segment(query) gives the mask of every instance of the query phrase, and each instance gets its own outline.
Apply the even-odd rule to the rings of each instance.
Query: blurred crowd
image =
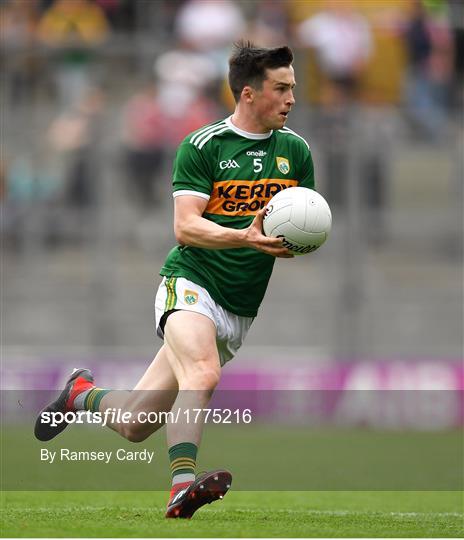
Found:
[[[0,0],[0,55],[4,69],[2,88],[9,111],[8,122],[14,121],[16,111],[35,110],[45,104],[54,111],[42,130],[44,147],[64,165],[59,172],[38,167],[31,157],[34,152],[9,135],[9,125],[4,125],[0,166],[1,196],[4,211],[3,232],[13,236],[28,204],[40,201],[80,213],[98,206],[96,152],[102,136],[101,124],[108,115],[117,116],[117,153],[128,200],[141,212],[151,211],[161,204],[160,183],[169,183],[168,172],[175,148],[187,133],[224,115],[234,107],[226,82],[227,61],[233,42],[242,37],[262,46],[291,45],[297,54],[298,101],[312,112],[313,124],[306,129],[325,151],[321,166],[328,202],[343,209],[348,196],[345,175],[351,112],[355,106],[370,112],[366,115],[362,175],[367,206],[376,216],[387,203],[389,147],[392,135],[382,111],[400,108],[407,129],[413,138],[434,145],[449,140],[450,122],[458,120],[462,115],[464,70],[464,1],[458,0],[28,0]],[[371,230],[382,227],[379,217]]]

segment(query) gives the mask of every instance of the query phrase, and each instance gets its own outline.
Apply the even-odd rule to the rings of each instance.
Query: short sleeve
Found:
[[[305,147],[304,155],[302,156],[300,173],[299,178],[299,185],[306,188],[315,189],[314,168],[311,152]]]
[[[184,141],[179,147],[176,154],[173,169],[173,188],[174,194],[178,191],[188,191],[199,192],[209,197],[213,188],[213,180],[204,157],[199,149],[191,143]]]

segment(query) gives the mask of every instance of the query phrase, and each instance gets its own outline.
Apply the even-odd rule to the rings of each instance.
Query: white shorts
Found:
[[[158,289],[155,300],[155,320],[157,336],[164,339],[164,332],[160,325],[163,314],[172,310],[185,310],[203,314],[212,320],[216,327],[216,342],[219,354],[221,366],[233,358],[242,344],[253,321],[254,317],[244,317],[229,312],[213,300],[206,289],[182,277],[174,277],[168,278],[164,277]]]

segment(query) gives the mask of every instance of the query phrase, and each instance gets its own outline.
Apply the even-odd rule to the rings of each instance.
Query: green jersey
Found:
[[[248,227],[258,211],[266,205],[273,195],[284,189],[298,185],[314,189],[314,176],[313,163],[309,146],[305,140],[287,127],[264,134],[256,134],[245,132],[234,126],[230,118],[205,126],[186,137],[177,150],[173,172],[173,196],[192,195],[201,197],[208,201],[203,217],[225,227],[240,229]],[[241,316],[254,317],[264,296],[274,265],[275,257],[250,248],[209,249],[186,246],[176,246],[170,252],[160,272],[162,276],[184,277],[207,289],[213,299],[227,310]]]

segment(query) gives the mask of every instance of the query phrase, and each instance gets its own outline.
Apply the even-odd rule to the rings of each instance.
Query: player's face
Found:
[[[292,66],[266,70],[267,78],[263,81],[261,89],[254,91],[254,96],[253,105],[255,120],[261,124],[264,131],[274,130],[282,128],[286,124],[287,116],[295,102],[293,91],[295,85],[294,70]]]

